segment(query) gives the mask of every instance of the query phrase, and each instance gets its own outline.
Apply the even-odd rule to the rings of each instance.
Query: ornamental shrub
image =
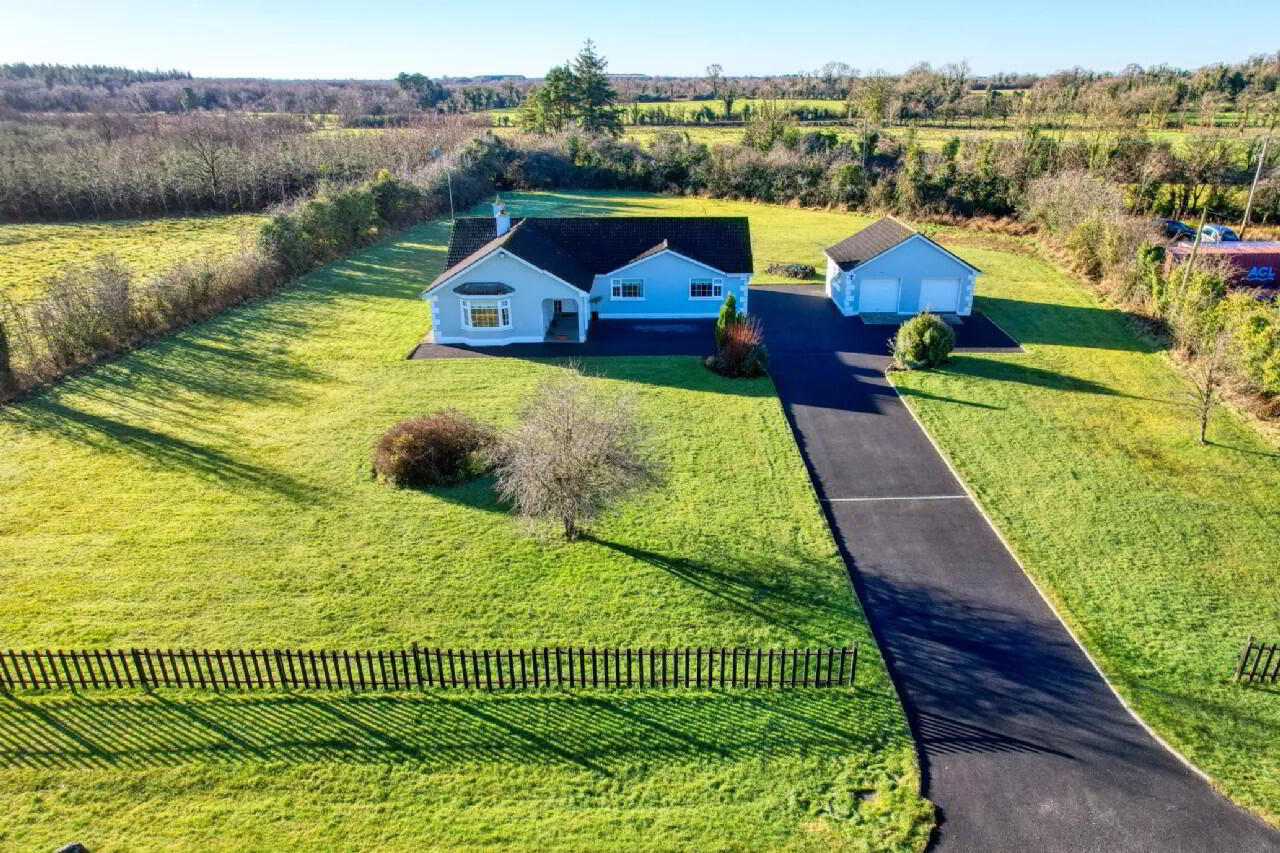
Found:
[[[767,272],[773,274],[796,279],[807,279],[816,275],[816,270],[813,265],[800,263],[772,263],[767,268]]]
[[[947,360],[955,344],[955,331],[936,314],[924,312],[901,324],[892,347],[893,358],[898,366],[910,369],[936,367]]]
[[[768,353],[763,341],[762,327],[757,317],[742,315],[738,321],[726,327],[718,352],[707,360],[707,366],[721,375],[736,378],[753,378],[765,375],[768,367]]]
[[[728,328],[740,322],[743,317],[736,308],[736,297],[730,292],[721,307],[715,329],[715,335],[716,351],[719,352],[722,347],[725,335]]]
[[[405,420],[388,430],[376,444],[373,462],[374,473],[378,480],[397,487],[442,487],[459,485],[485,473],[490,467],[487,457],[495,441],[495,433],[490,427],[454,410],[446,410],[432,415]]]

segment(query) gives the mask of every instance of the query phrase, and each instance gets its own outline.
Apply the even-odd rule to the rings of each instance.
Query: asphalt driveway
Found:
[[[771,372],[818,494],[909,714],[922,759],[926,795],[939,806],[941,819],[933,850],[969,853],[1017,853],[1165,851],[1246,853],[1280,850],[1280,834],[1229,802],[1153,738],[1124,708],[1019,567],[883,375],[889,330],[839,316],[817,289],[752,288],[752,312],[762,317],[771,354]],[[961,328],[961,344],[983,345]]]

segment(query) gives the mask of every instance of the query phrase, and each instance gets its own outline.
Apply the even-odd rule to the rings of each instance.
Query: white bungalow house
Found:
[[[746,311],[752,264],[748,220],[744,217],[510,217],[503,203],[496,202],[493,217],[463,218],[455,222],[444,271],[421,293],[431,310],[432,338],[435,343],[481,346],[536,342],[583,342],[595,319],[679,319],[716,317],[727,293],[734,293],[740,309]]]
[[[827,249],[826,292],[839,311],[846,316],[877,315],[912,315],[926,310],[938,314],[969,315],[972,311],[976,279],[981,271],[927,237],[892,217],[885,217]]]

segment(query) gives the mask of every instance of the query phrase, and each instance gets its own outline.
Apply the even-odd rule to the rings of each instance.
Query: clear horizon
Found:
[[[1229,29],[1230,20],[1217,22],[1226,37],[1205,39],[1203,27],[1177,26],[1204,14],[1200,4],[1171,0],[1150,11],[1142,5],[1090,1],[1039,8],[982,0],[960,4],[921,0],[910,15],[875,18],[869,29],[856,23],[878,8],[815,0],[788,7],[788,20],[754,19],[724,0],[695,5],[658,0],[642,10],[594,7],[583,0],[563,0],[538,6],[429,8],[402,0],[387,0],[374,14],[354,14],[331,0],[283,0],[266,8],[247,0],[227,0],[214,11],[195,1],[124,0],[111,5],[74,0],[62,4],[5,9],[6,27],[0,33],[0,62],[114,65],[140,69],[175,68],[199,77],[386,80],[405,70],[438,78],[504,74],[538,77],[574,53],[590,37],[610,62],[610,73],[681,77],[698,76],[713,62],[733,76],[768,76],[814,70],[829,61],[843,61],[865,73],[878,68],[897,74],[918,62],[968,62],[976,76],[1014,72],[1045,74],[1072,67],[1115,72],[1132,63],[1193,68],[1218,62],[1231,63],[1276,50],[1275,29],[1280,23],[1280,4],[1248,0],[1231,7],[1231,20],[1249,23]]]

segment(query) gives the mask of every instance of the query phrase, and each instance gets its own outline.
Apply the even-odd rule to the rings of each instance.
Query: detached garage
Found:
[[[982,271],[893,217],[885,217],[826,250],[827,262],[826,286],[828,295],[841,313],[847,316],[880,315],[912,315],[926,310],[938,314],[969,315],[972,310],[976,278]]]

